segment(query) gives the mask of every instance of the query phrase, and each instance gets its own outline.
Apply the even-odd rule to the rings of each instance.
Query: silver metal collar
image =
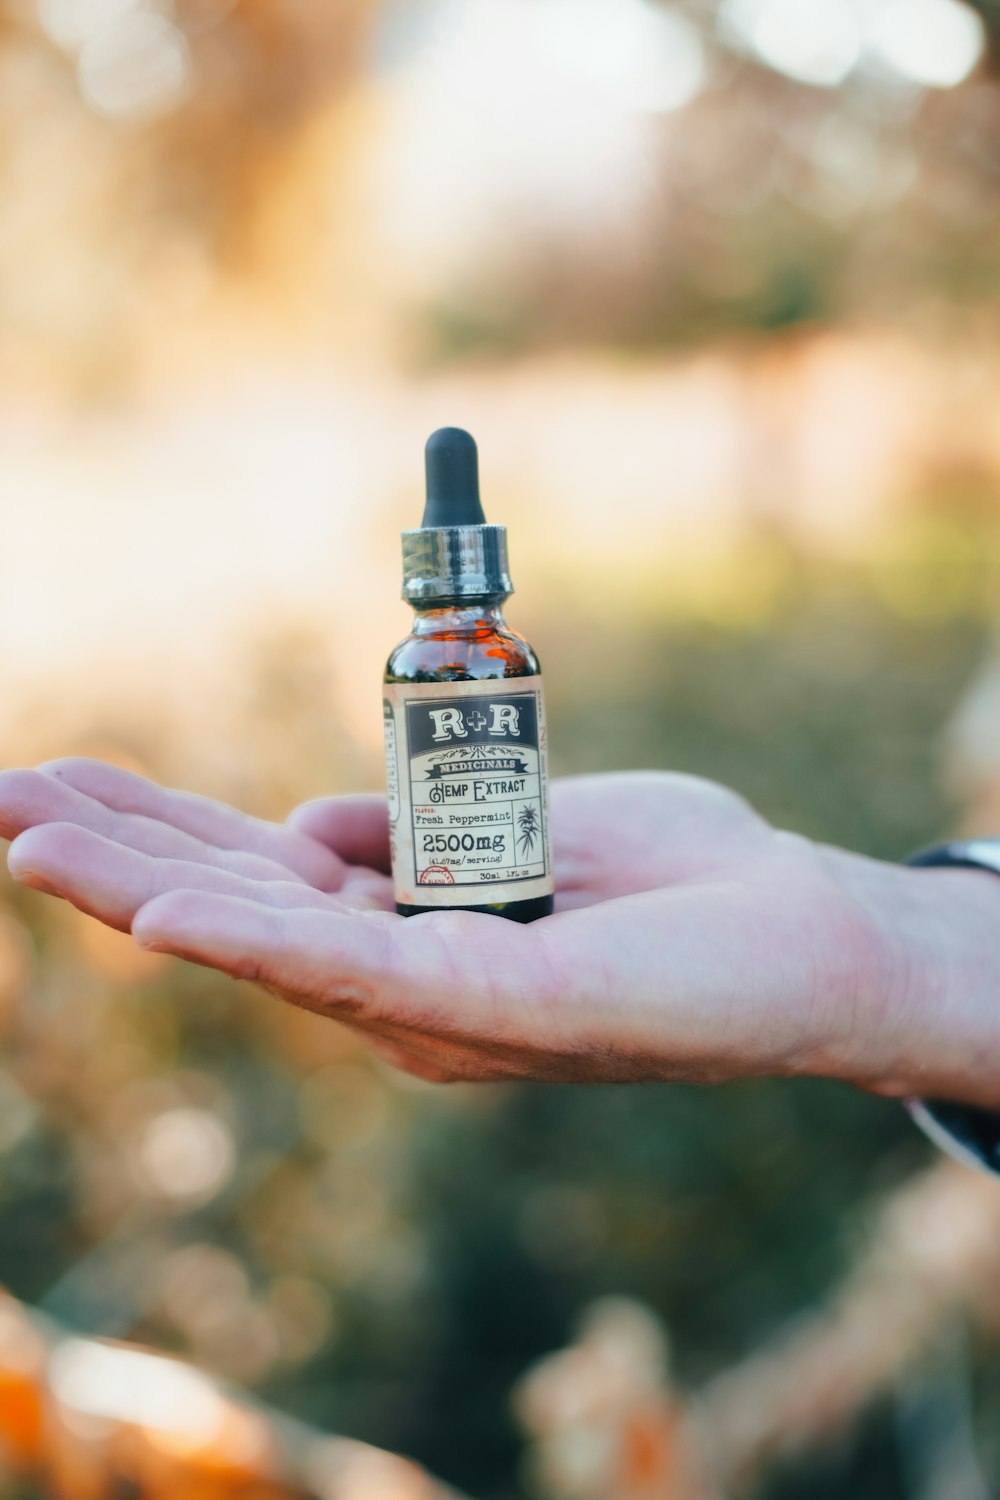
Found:
[[[471,526],[414,529],[402,532],[403,598],[413,603],[491,595],[510,595],[513,591],[508,565],[506,528],[501,525],[484,524]]]

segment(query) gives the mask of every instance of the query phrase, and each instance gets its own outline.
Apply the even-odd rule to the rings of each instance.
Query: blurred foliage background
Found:
[[[100,755],[280,818],[302,797],[381,784],[379,686],[383,656],[404,631],[396,533],[420,514],[421,442],[435,425],[468,425],[480,441],[487,514],[510,525],[518,594],[509,614],[544,656],[557,771],[666,766],[725,780],[781,824],[892,860],[957,825],[995,832],[1000,676],[990,664],[999,566],[1000,5],[984,0],[262,0],[8,0],[0,12],[0,456],[6,558],[0,600],[0,746],[6,764],[75,752]],[[881,1205],[933,1157],[896,1107],[834,1086],[766,1083],[719,1088],[428,1088],[374,1066],[347,1033],[210,974],[137,952],[125,938],[7,883],[0,928],[0,1283],[68,1328],[178,1352],[315,1426],[408,1454],[481,1500],[625,1493],[559,1479],[528,1460],[509,1394],[538,1357],[566,1343],[594,1297],[634,1297],[669,1328],[678,1386],[701,1387],[827,1304]],[[1000,1486],[998,1337],[949,1310],[926,1347],[850,1420],[754,1480],[766,1500],[983,1498]]]

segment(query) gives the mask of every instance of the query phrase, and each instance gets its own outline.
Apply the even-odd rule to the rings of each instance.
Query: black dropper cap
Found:
[[[460,428],[446,427],[433,432],[425,445],[426,501],[421,524],[423,528],[474,526],[487,523],[479,494],[478,455],[476,443],[469,433]]]
[[[506,531],[503,526],[487,524],[479,494],[477,446],[470,434],[459,428],[441,428],[432,434],[425,447],[426,503],[420,528],[402,532],[404,597],[414,603],[508,596],[512,591],[507,559]]]

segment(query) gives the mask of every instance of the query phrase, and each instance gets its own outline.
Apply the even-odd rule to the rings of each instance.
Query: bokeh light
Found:
[[[98,113],[117,118],[144,118],[164,112],[178,103],[187,86],[189,65],[186,41],[182,32],[165,16],[139,12],[124,15],[118,22],[90,36],[81,50],[78,65],[80,86],[85,99]]]
[[[828,6],[817,0],[723,0],[718,21],[724,38],[757,56],[761,62],[803,83],[832,87],[841,84],[861,65],[879,61],[907,83],[948,89],[962,82],[979,62],[985,49],[985,30],[980,16],[961,0],[849,0],[842,5]]]
[[[842,83],[856,64],[861,54],[862,38],[860,19],[853,4],[830,6],[819,0],[729,0],[721,9],[720,20],[724,34],[734,38],[757,54],[762,61],[793,78],[811,84],[833,86]]]
[[[522,9],[519,29],[524,37],[536,29],[540,51],[548,57],[554,72],[570,74],[594,83],[617,108],[668,113],[692,102],[705,80],[705,54],[698,31],[676,11],[647,0],[625,0],[619,4],[609,4],[604,0],[585,0],[578,5],[569,0],[548,0],[544,5]]]
[[[218,1433],[224,1419],[224,1404],[209,1380],[191,1368],[157,1355],[74,1338],[63,1343],[53,1355],[51,1375],[53,1393],[59,1402],[85,1415],[129,1422],[162,1433],[189,1439],[192,1444],[208,1444]]]
[[[210,1112],[189,1107],[178,1107],[154,1116],[146,1125],[137,1144],[137,1165],[143,1184],[151,1191],[166,1198],[205,1201],[219,1191],[231,1174],[235,1153],[231,1134],[221,1121]]]
[[[917,0],[911,4],[901,0],[887,0],[872,17],[872,41],[884,60],[902,76],[918,84],[941,88],[951,88],[962,82],[979,62],[985,49],[985,32],[981,18],[961,0]]]
[[[59,45],[68,49],[77,49],[94,36],[109,28],[115,28],[127,15],[141,10],[149,13],[151,7],[138,4],[136,0],[38,0],[38,14],[40,22],[46,33]]]

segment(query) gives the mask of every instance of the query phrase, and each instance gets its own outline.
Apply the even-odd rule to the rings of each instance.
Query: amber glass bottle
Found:
[[[404,595],[416,609],[412,632],[390,655],[385,672],[385,718],[387,769],[397,910],[406,916],[444,909],[477,910],[524,922],[551,914],[553,901],[548,821],[547,754],[539,663],[530,645],[506,625],[501,608],[511,591],[504,527],[486,525],[479,498],[476,448],[471,436],[457,429],[441,429],[427,443],[428,498],[421,529],[403,534]]]

